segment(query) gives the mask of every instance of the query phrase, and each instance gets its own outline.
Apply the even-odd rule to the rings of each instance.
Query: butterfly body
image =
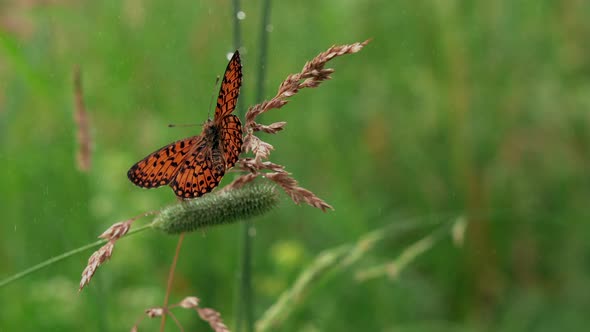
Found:
[[[242,144],[242,130],[239,118],[232,113],[236,105],[241,84],[241,65],[238,51],[236,51],[228,65],[222,82],[213,120],[206,120],[200,135],[187,138],[174,142],[159,149],[146,157],[131,167],[127,175],[131,182],[143,188],[152,188],[169,185],[177,196],[181,198],[191,198],[198,197],[211,191],[219,184],[226,170],[234,166],[238,159]]]

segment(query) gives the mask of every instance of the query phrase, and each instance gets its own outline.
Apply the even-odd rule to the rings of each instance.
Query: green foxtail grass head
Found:
[[[255,183],[239,188],[225,190],[217,194],[209,194],[197,199],[182,202],[162,209],[152,224],[153,228],[158,229],[170,234],[176,234],[184,232],[190,232],[212,226],[237,222],[268,212],[278,204],[279,200],[278,193],[274,185],[264,185]]]

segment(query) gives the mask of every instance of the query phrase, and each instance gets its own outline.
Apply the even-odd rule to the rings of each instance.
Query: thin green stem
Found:
[[[266,79],[266,71],[268,51],[268,40],[269,32],[268,28],[270,20],[271,6],[271,0],[264,0],[262,6],[262,21],[260,25],[259,45],[259,49],[260,53],[258,67],[258,72],[256,88],[256,103],[262,102],[264,95],[264,83]]]
[[[232,0],[233,20],[232,18],[233,24],[233,46],[234,50],[238,50],[242,47],[241,28],[240,24],[240,20],[238,17],[239,12],[241,12],[241,7],[240,0]],[[239,117],[244,118],[245,114],[245,108],[243,107],[243,103],[238,103],[237,108],[237,113]],[[240,93],[241,100],[244,100],[244,94],[242,90]]]
[[[242,46],[241,33],[240,21],[238,18],[238,14],[241,10],[240,0],[233,0],[232,2],[233,18],[233,36],[234,40],[233,41],[234,49],[238,49]]]
[[[240,261],[240,273],[238,277],[239,286],[239,295],[236,301],[235,310],[235,331],[242,331],[242,323],[244,323],[246,332],[254,332],[254,299],[251,280],[252,270],[252,261],[253,239],[250,233],[254,229],[254,225],[251,220],[247,220],[242,226],[241,232]],[[265,0],[262,5],[262,11],[260,28],[259,45],[260,54],[257,71],[256,94],[256,102],[258,103],[262,101],[264,94],[264,84],[266,73],[268,34],[267,26],[268,26],[270,17],[271,1]],[[239,11],[239,0],[234,0],[234,39],[237,49],[241,42],[241,38],[237,14]]]
[[[248,237],[248,230],[250,226],[250,222],[246,221],[242,226],[241,233],[241,245],[239,249],[241,255],[237,276],[237,294],[234,301],[235,325],[235,331],[240,332],[244,318],[248,315],[245,313],[251,305],[249,297],[251,293],[250,276],[251,271],[250,260],[250,249],[244,249],[251,246]],[[240,21],[237,14],[241,11],[240,0],[232,0],[233,41],[233,48],[237,50],[242,46]],[[244,119],[245,113],[242,103],[238,103],[237,108],[237,112],[240,117]],[[242,92],[240,100],[244,100],[244,95]]]
[[[240,304],[237,318],[236,331],[240,332],[242,323],[244,323],[246,332],[253,332],[253,298],[251,281],[252,249],[252,239],[249,233],[252,226],[252,221],[249,220],[243,223],[241,233],[242,234],[240,252],[241,250],[240,277],[240,287],[239,300]]]
[[[91,171],[92,161],[91,136],[89,133],[89,121],[88,112],[85,106],[83,87],[82,73],[79,65],[75,65],[73,73],[73,88],[74,106],[73,115],[76,133],[77,146],[76,161],[76,165],[83,180],[80,187],[80,196],[77,198],[81,201],[89,201],[92,191]],[[95,283],[91,291],[93,294],[89,303],[89,314],[95,316],[99,316],[106,305],[105,291],[106,287],[102,279],[98,279]],[[94,216],[90,211],[89,205],[85,205],[85,219],[90,227],[85,227],[89,238],[98,232],[97,223]],[[97,330],[106,331],[110,330],[108,320],[101,320],[97,322]]]
[[[172,264],[170,268],[167,284],[167,287],[164,302],[162,307],[166,309],[168,308],[169,298],[171,291],[172,286],[176,267],[180,251],[184,237],[185,233],[184,232],[179,235],[178,242]],[[166,315],[167,310],[165,310],[161,320],[160,331],[163,332],[165,327],[166,318],[167,314]],[[174,316],[171,315],[175,321]]]
[[[92,248],[98,247],[103,244],[107,242],[107,240],[103,240],[101,239],[83,246],[53,257],[45,261],[35,265],[27,269],[17,273],[5,279],[0,281],[0,288],[1,288],[30,274],[63,260],[76,254]],[[127,236],[133,234],[137,233],[151,227],[151,224],[147,224],[131,230],[127,234]]]

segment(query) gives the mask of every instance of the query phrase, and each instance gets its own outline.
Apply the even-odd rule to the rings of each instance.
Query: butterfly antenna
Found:
[[[210,119],[211,106],[215,96],[215,91],[219,82],[220,78],[219,74],[216,78],[216,79],[213,89],[214,87],[214,91],[210,100],[210,103],[208,109],[208,118],[210,121],[211,117]]]
[[[188,127],[199,126],[199,124],[168,124],[169,129],[170,128],[177,127]]]
[[[199,126],[199,124],[168,124],[169,129],[170,128],[177,127],[186,127]],[[215,96],[213,93],[209,104],[208,111],[208,119],[210,120],[211,105],[212,105]],[[220,78],[220,76],[217,76],[216,79],[213,89],[214,87],[214,91],[217,86],[219,82]]]

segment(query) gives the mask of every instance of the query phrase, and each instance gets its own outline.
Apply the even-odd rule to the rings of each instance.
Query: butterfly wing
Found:
[[[185,198],[192,198],[201,196],[213,190],[220,182],[225,172],[223,161],[218,158],[214,158],[215,154],[207,144],[202,144],[192,151],[188,158],[185,159],[174,179],[170,182],[170,186],[178,197]]]
[[[217,124],[227,115],[234,111],[236,106],[242,81],[242,67],[239,53],[237,50],[228,64],[222,81],[215,111],[214,119]]]
[[[129,180],[139,187],[148,188],[153,188],[162,186],[171,182],[180,169],[184,160],[191,155],[190,152],[198,145],[202,144],[203,140],[202,136],[194,136],[174,142],[159,149],[138,162],[130,168],[127,174]]]
[[[220,127],[220,137],[222,141],[224,152],[224,156],[226,168],[230,168],[234,166],[238,159],[241,149],[243,141],[242,140],[242,130],[240,121],[238,117],[234,115],[227,115],[222,119]]]

